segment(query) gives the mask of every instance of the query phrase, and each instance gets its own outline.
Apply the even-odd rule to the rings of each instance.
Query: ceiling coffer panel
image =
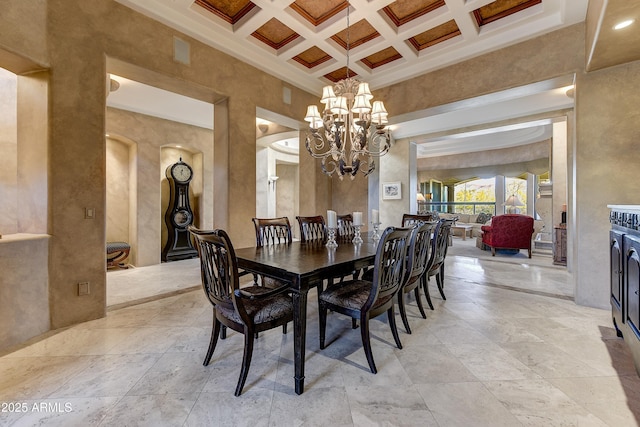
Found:
[[[482,26],[511,15],[541,3],[543,0],[498,0],[472,11],[478,25],[478,26]]]
[[[460,35],[462,33],[454,20],[452,20],[412,37],[408,39],[409,42],[418,52],[429,47],[435,45],[444,41]]]
[[[316,27],[344,10],[348,7],[348,2],[344,0],[297,0],[290,4],[291,9],[295,11],[315,27]]]
[[[256,5],[248,0],[195,0],[195,4],[200,6],[219,17],[225,21],[233,25],[253,9]]]
[[[397,27],[399,27],[441,7],[445,6],[445,0],[398,0],[381,9],[391,20]]]
[[[252,36],[266,44],[273,49],[278,50],[299,37],[299,35],[290,28],[277,19],[276,18],[272,18],[251,34]]]
[[[311,69],[333,58],[321,49],[316,46],[314,46],[293,57],[292,59],[306,67]]]
[[[381,66],[402,58],[402,55],[392,46],[387,48],[366,57],[360,60],[371,69],[374,69]]]

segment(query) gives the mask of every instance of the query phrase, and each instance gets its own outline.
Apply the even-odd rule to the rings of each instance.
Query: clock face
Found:
[[[185,182],[190,180],[192,176],[192,172],[190,168],[185,164],[176,164],[171,171],[172,175],[176,180],[181,182]]]
[[[179,227],[185,227],[191,223],[191,216],[189,212],[185,210],[180,210],[176,212],[175,213],[173,217],[174,223]]]

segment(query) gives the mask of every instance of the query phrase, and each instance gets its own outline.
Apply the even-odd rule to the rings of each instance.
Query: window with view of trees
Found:
[[[462,203],[469,202],[469,205],[456,205],[456,213],[476,214],[481,212],[494,214],[495,194],[495,178],[488,179],[478,179],[461,183],[454,186],[454,196],[455,202]],[[474,205],[474,203],[484,203],[488,203],[485,205]]]

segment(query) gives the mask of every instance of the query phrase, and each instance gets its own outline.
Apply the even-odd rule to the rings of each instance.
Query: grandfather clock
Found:
[[[179,162],[173,164],[168,166],[165,173],[169,182],[170,192],[169,204],[165,213],[165,221],[168,231],[168,237],[167,242],[162,252],[162,261],[172,261],[191,258],[198,256],[197,250],[194,247],[187,227],[193,223],[193,214],[189,200],[189,184],[193,177],[193,169],[180,158]]]

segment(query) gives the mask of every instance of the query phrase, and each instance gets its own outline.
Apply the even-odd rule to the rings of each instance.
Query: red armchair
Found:
[[[534,232],[534,221],[532,217],[518,214],[504,214],[492,218],[491,225],[484,225],[481,227],[483,244],[489,246],[492,251],[492,256],[495,256],[495,249],[528,249],[528,258],[531,258],[531,252],[532,236]]]

